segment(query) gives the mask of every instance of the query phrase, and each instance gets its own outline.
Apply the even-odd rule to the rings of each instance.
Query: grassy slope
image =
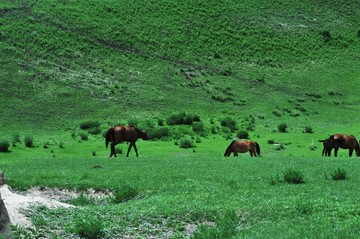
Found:
[[[48,141],[51,149],[24,147],[23,143],[11,148],[11,153],[1,154],[1,167],[6,173],[10,185],[20,188],[36,185],[61,186],[72,188],[111,188],[126,184],[138,187],[145,198],[116,206],[88,207],[85,211],[101,210],[111,234],[129,226],[132,234],[153,219],[168,219],[171,227],[183,227],[185,223],[212,220],[226,210],[235,211],[241,228],[238,238],[278,238],[279,233],[285,238],[306,235],[310,238],[329,238],[335,234],[349,238],[357,238],[358,215],[356,190],[358,162],[354,159],[322,161],[319,157],[319,150],[311,151],[309,145],[333,132],[347,132],[357,135],[360,124],[356,121],[359,103],[357,83],[360,79],[359,55],[360,45],[358,34],[360,9],[357,1],[300,1],[244,1],[240,4],[232,0],[220,5],[219,1],[158,2],[131,1],[121,4],[116,1],[43,1],[5,0],[0,2],[0,75],[1,133],[10,138],[14,133],[33,134],[37,147]],[[171,142],[139,142],[140,160],[104,160],[108,153],[100,136],[90,136],[89,141],[80,143],[70,137],[70,131],[86,118],[101,121],[103,128],[110,124],[135,119],[150,119],[165,118],[181,111],[196,112],[207,125],[211,119],[218,120],[228,115],[240,122],[251,113],[256,119],[255,131],[249,133],[262,145],[263,158],[249,159],[243,154],[241,159],[223,160],[222,153],[229,142],[220,137],[204,139],[197,145],[195,156],[189,151],[180,149]],[[61,220],[55,212],[42,211],[36,220],[40,227],[57,227],[59,221],[68,226],[76,221],[76,214],[87,213],[74,211],[60,212]],[[289,168],[300,168],[304,173],[307,181],[306,185],[294,187],[280,183],[269,189],[270,178],[282,173]],[[348,181],[338,183],[324,179],[324,172],[329,174],[338,167],[345,168],[351,177]],[[277,151],[265,142],[270,139],[287,144],[286,150]],[[281,121],[289,124],[289,133],[283,134],[273,131]],[[315,134],[302,134],[305,125],[313,126]],[[332,38],[326,44],[321,34],[328,30]],[[91,168],[96,163],[104,167],[100,174]],[[43,225],[42,212],[46,219],[53,216],[50,224]],[[123,221],[111,225],[114,214]],[[230,97],[232,101],[224,102],[215,99]],[[60,141],[65,142],[65,150],[58,147]],[[281,116],[274,116],[273,111],[280,112]],[[346,151],[341,151],[341,156],[346,156]],[[150,228],[143,233],[153,233]],[[155,230],[157,236],[164,234]],[[190,80],[185,79],[185,75],[190,75]]]
[[[360,47],[357,35],[359,14],[356,0],[344,6],[339,2],[325,1],[316,4],[311,1],[263,2],[246,1],[240,4],[230,1],[222,5],[214,1],[202,1],[178,4],[168,1],[153,3],[131,1],[121,4],[111,1],[94,2],[80,1],[67,2],[55,1],[6,1],[1,4],[1,52],[2,74],[1,87],[3,92],[0,99],[3,109],[3,122],[12,122],[10,128],[37,128],[71,125],[86,118],[90,118],[102,121],[125,121],[130,118],[148,118],[165,117],[176,111],[194,111],[206,118],[231,115],[239,118],[244,115],[263,113],[268,124],[278,120],[271,112],[276,109],[295,111],[296,103],[308,110],[297,122],[309,120],[314,127],[321,127],[322,122],[335,123],[334,128],[343,120],[343,115],[348,113],[351,119],[357,110],[357,88],[355,83],[359,78],[358,54]],[[326,44],[321,34],[324,30],[331,33],[331,40]],[[232,101],[223,103],[213,99],[226,98],[230,92]],[[322,98],[317,100],[305,94],[319,93]],[[283,121],[294,121],[285,114]],[[328,92],[336,92],[335,96],[329,96]],[[190,80],[184,79],[186,74],[190,75]],[[2,128],[9,128],[3,123]]]

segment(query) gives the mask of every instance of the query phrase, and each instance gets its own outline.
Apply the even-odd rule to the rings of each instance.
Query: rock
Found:
[[[5,235],[5,238],[7,238],[6,235],[11,235],[9,234],[10,230],[9,231],[10,220],[9,215],[3,200],[2,201],[1,193],[0,196],[0,234]],[[4,185],[6,181],[5,178],[4,174],[1,170],[0,173],[0,187]],[[10,238],[9,236],[8,238]]]
[[[4,174],[1,170],[0,172],[0,186],[4,186],[2,185],[6,184],[6,182]]]
[[[7,210],[3,201],[0,193],[0,233],[3,234],[9,234],[9,229],[10,219]]]

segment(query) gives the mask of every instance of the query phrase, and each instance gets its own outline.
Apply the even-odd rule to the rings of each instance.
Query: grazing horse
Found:
[[[323,156],[328,157],[326,156],[331,156],[331,152],[333,148],[333,142],[329,137],[328,139],[320,140],[318,141],[323,143],[322,157]]]
[[[256,156],[254,157],[260,156],[260,147],[258,143],[253,141],[247,140],[243,140],[239,141],[233,140],[227,148],[225,152],[224,156],[228,157],[232,153],[234,154],[234,158],[236,156],[238,156],[238,152],[242,153],[246,153],[248,150],[250,153],[251,157]]]
[[[339,148],[345,149],[349,149],[349,157],[351,157],[353,153],[354,149],[356,151],[356,155],[359,156],[360,156],[360,149],[359,144],[356,138],[352,135],[339,134],[335,134],[330,136],[329,139],[332,140],[332,147],[333,147],[335,151],[334,150],[335,157],[337,157],[337,153]]]
[[[149,136],[147,135],[146,131],[142,131],[140,130],[134,126],[116,126],[108,129],[108,130],[105,137],[106,147],[107,149],[108,147],[109,142],[111,142],[111,152],[109,157],[115,156],[116,158],[115,145],[123,141],[130,142],[126,157],[128,157],[131,149],[134,146],[137,158],[138,156],[138,152],[135,143],[138,138],[142,138],[144,140],[148,140]]]

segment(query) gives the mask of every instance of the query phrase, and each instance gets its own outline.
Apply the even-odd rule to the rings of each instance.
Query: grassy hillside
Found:
[[[321,143],[317,140],[342,131],[360,138],[359,106],[360,58],[360,4],[358,0],[294,1],[230,0],[224,1],[186,0],[182,1],[52,0],[1,0],[0,8],[0,151],[10,145],[8,152],[0,152],[0,169],[4,170],[8,184],[17,189],[26,189],[34,186],[63,188],[84,192],[90,188],[100,191],[108,190],[116,194],[102,201],[82,195],[69,201],[81,207],[68,210],[53,210],[40,207],[28,210],[35,228],[11,227],[15,238],[44,236],[48,238],[94,238],[98,232],[102,238],[132,237],[143,238],[272,238],[306,237],[311,238],[359,238],[359,214],[357,193],[359,160],[348,157],[347,151],[340,149],[339,158],[321,158]],[[153,140],[137,142],[140,156],[136,161],[133,151],[127,161],[121,153],[117,159],[107,159],[109,149],[105,150],[102,134],[111,124],[134,124],[149,131]],[[251,158],[245,153],[238,158],[223,158],[224,151],[233,138],[245,133],[261,145],[261,158]],[[306,180],[304,185],[291,185],[284,182],[282,174],[292,169],[300,171]],[[335,181],[331,176],[337,171],[349,173],[346,181]],[[129,145],[118,145],[117,149],[125,152]],[[196,147],[189,149],[180,148],[183,143]],[[116,200],[117,196],[125,198],[125,202]]]
[[[177,3],[170,1],[145,2],[141,1],[118,2],[114,1],[39,1],[5,0],[0,3],[0,32],[1,90],[0,101],[2,108],[2,130],[31,128],[36,129],[61,127],[86,119],[115,122],[133,119],[154,119],[182,111],[199,113],[203,118],[218,118],[227,115],[237,118],[251,114],[263,114],[266,125],[279,118],[271,113],[275,110],[284,112],[283,120],[288,121],[288,112],[304,109],[296,123],[311,119],[313,125],[327,123],[341,123],[345,114],[353,118],[358,109],[357,84],[360,75],[359,56],[360,46],[359,5],[358,1],[348,1],[346,5],[339,1],[249,1],[220,3],[216,1],[192,1]]]

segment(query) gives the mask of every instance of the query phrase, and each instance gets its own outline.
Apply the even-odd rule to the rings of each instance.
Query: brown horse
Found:
[[[243,140],[239,141],[233,140],[227,148],[225,152],[224,156],[228,157],[232,153],[234,154],[234,158],[236,156],[238,156],[238,152],[242,153],[246,153],[248,150],[250,153],[251,157],[256,156],[254,157],[260,156],[260,147],[258,143],[253,141],[247,140]]]
[[[345,149],[349,149],[349,157],[351,157],[353,153],[354,149],[356,151],[356,155],[359,156],[360,156],[360,149],[359,144],[356,138],[352,135],[338,134],[334,134],[336,135],[332,135],[328,138],[332,141],[332,146],[334,149],[334,153],[336,158],[337,157],[337,153],[339,148]]]
[[[322,157],[323,156],[328,157],[326,156],[331,156],[331,152],[333,148],[333,142],[329,137],[328,139],[320,140],[318,141],[323,143]]]
[[[130,142],[126,156],[127,158],[132,147],[133,145],[136,153],[137,158],[138,157],[138,153],[137,148],[135,144],[138,138],[142,138],[144,140],[148,140],[149,136],[147,135],[146,131],[142,131],[137,128],[134,126],[117,126],[109,128],[105,136],[106,148],[108,148],[108,145],[110,141],[111,143],[111,152],[109,157],[115,156],[116,158],[115,145],[124,141],[129,142]]]

